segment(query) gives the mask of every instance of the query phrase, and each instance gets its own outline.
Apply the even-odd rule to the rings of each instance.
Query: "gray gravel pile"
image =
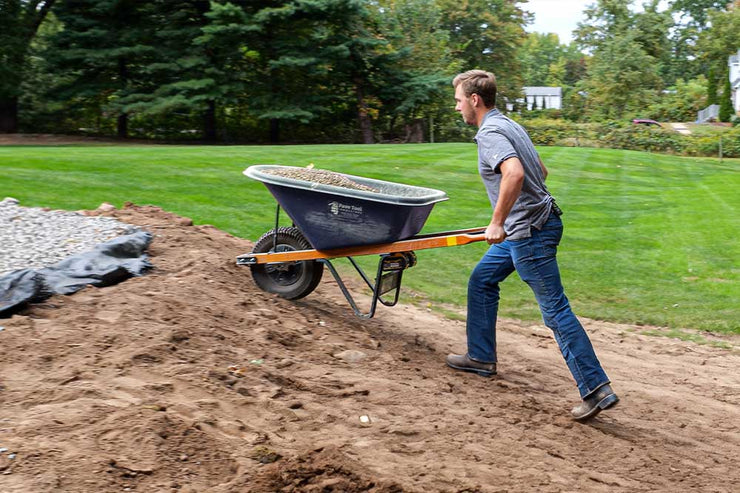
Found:
[[[370,192],[379,193],[378,189],[359,183],[340,173],[334,172],[327,170],[305,168],[289,167],[285,167],[264,169],[263,172],[269,174],[316,183],[335,186],[343,188]]]
[[[96,216],[86,216],[76,212],[60,211],[49,211],[38,208],[19,207],[17,199],[7,198],[0,202],[0,276],[19,269],[49,267],[72,255],[92,250],[98,244],[120,236],[135,233],[141,229],[112,218]]]

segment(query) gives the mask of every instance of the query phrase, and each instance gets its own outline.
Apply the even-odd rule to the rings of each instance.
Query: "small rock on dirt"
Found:
[[[341,359],[349,363],[355,363],[363,360],[368,356],[364,352],[356,350],[347,350],[331,355],[337,359]]]

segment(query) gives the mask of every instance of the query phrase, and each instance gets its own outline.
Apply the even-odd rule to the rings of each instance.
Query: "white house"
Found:
[[[728,61],[730,82],[732,89],[732,96],[733,106],[736,112],[740,111],[740,48],[737,54],[731,55]]]
[[[556,87],[530,86],[525,86],[523,89],[526,99],[527,107],[528,111],[532,109],[533,105],[536,105],[536,109],[562,109],[562,87]]]

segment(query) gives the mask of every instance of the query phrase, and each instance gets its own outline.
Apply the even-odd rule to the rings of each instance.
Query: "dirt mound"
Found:
[[[146,228],[155,235],[150,251],[155,268],[150,274],[104,289],[89,288],[69,297],[56,296],[0,323],[0,451],[0,492],[54,491],[327,492],[662,491],[732,491],[740,481],[740,383],[738,351],[640,335],[638,328],[584,321],[622,403],[587,425],[573,423],[567,415],[578,394],[547,328],[508,321],[501,324],[499,375],[490,379],[454,372],[443,365],[444,354],[464,347],[464,325],[411,306],[381,308],[373,321],[356,320],[334,283],[327,278],[314,294],[293,303],[257,290],[246,267],[235,266],[235,256],[251,251],[251,243],[208,226],[189,226],[189,221],[156,208],[131,206],[106,214]]]

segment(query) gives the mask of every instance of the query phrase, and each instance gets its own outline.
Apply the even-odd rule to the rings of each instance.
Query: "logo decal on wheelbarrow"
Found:
[[[329,202],[330,212],[335,215],[340,215],[346,217],[357,217],[363,214],[363,209],[361,206],[357,206],[345,204],[340,203],[336,201],[331,201],[333,202]]]

